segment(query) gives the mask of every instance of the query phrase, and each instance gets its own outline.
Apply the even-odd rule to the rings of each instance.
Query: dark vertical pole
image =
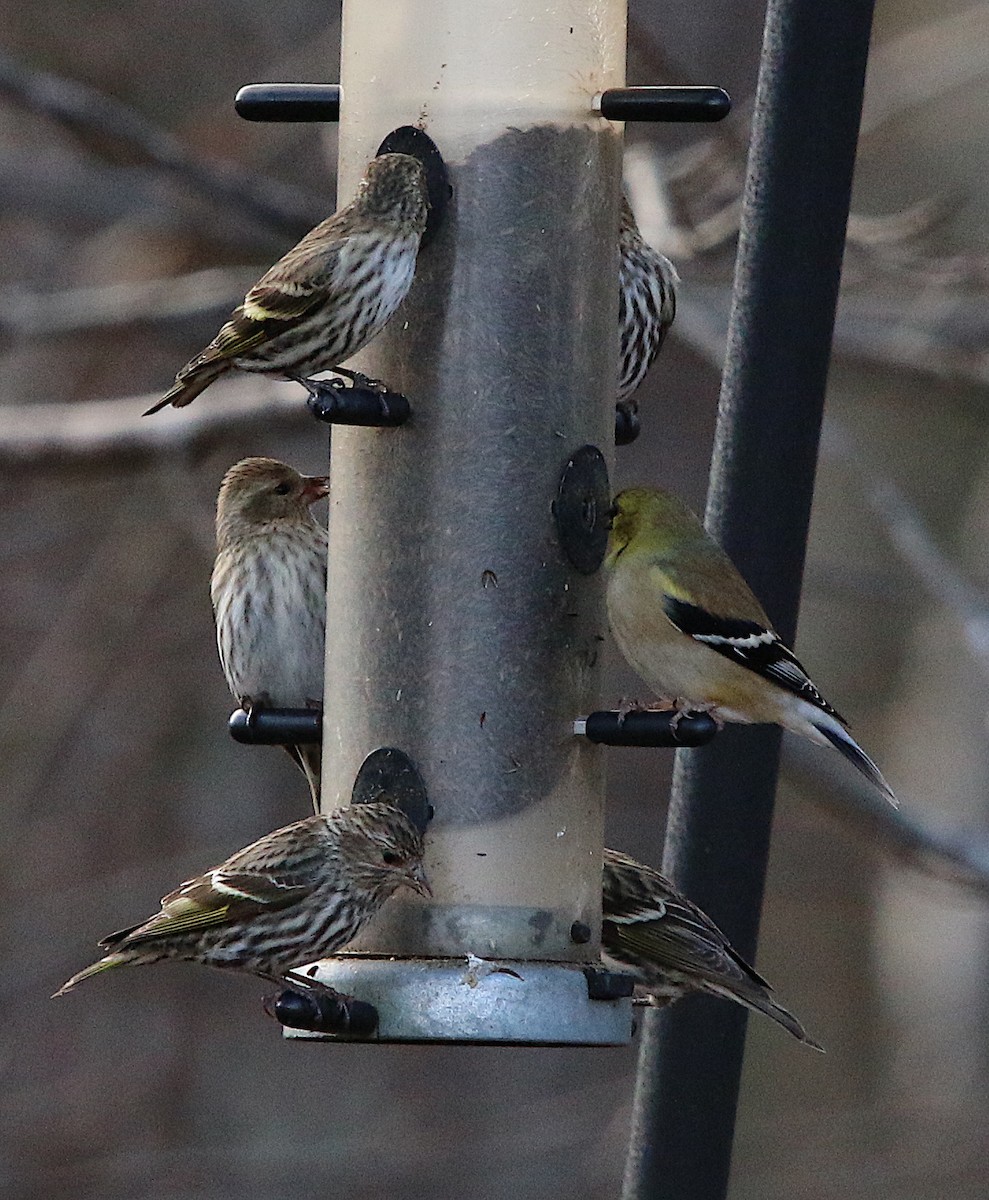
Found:
[[[769,0],[758,85],[725,368],[712,466],[707,522],[762,600],[784,639],[794,636],[874,0]],[[651,1011],[644,1024],[624,1192],[626,1200],[718,1200],[726,1194],[745,1031],[745,1012],[717,1001],[692,1000],[666,1011]],[[768,850],[780,741],[772,728],[733,728],[721,733],[710,746],[678,753],[670,808],[664,867],[682,889],[713,916],[745,956],[754,957]]]

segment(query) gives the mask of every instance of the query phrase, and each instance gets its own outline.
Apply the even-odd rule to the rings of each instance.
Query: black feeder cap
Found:
[[[353,787],[351,799],[352,804],[375,802],[386,798],[403,812],[420,833],[424,833],[433,813],[424,782],[411,758],[401,750],[393,747],[381,747],[370,753],[360,767]]]
[[[578,449],[564,467],[553,509],[559,541],[567,558],[577,571],[585,575],[592,575],[601,567],[607,548],[612,500],[606,462],[600,450],[589,444]]]

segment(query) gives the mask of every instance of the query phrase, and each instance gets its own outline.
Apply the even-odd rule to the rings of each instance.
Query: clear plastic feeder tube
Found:
[[[418,125],[436,142],[455,191],[437,238],[422,251],[412,293],[391,326],[350,364],[408,396],[413,416],[400,430],[335,428],[332,443],[323,789],[327,804],[346,803],[364,756],[381,746],[398,746],[417,764],[436,814],[428,830],[427,870],[435,893],[431,904],[396,896],[354,948],[374,954],[592,961],[598,957],[604,786],[602,750],[573,735],[573,718],[599,707],[598,668],[606,624],[602,578],[578,574],[557,541],[552,508],[563,468],[576,449],[591,442],[612,462],[617,341],[617,234],[622,130],[591,111],[595,94],[624,83],[626,4],[621,0],[529,4],[482,0],[344,0],[339,195],[348,198],[381,140],[398,126]]]

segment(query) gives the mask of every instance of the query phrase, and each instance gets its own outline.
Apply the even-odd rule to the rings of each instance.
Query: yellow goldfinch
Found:
[[[658,488],[631,488],[616,496],[605,567],[609,574],[607,600],[611,630],[626,660],[656,693],[682,711],[704,709],[720,722],[773,723],[822,745],[833,745],[895,805],[895,796],[879,770],[847,732],[845,721],[827,702],[771,626],[766,613],[729,558],[706,531],[696,516],[679,499]]]

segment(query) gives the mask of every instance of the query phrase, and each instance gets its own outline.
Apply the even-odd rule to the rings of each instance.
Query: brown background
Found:
[[[97,440],[139,408],[215,330],[218,313],[290,242],[91,132],[83,140],[10,99],[0,99],[0,288],[0,556],[0,771],[0,896],[5,914],[0,1189],[11,1200],[280,1200],[294,1195],[492,1200],[615,1195],[621,1175],[636,1048],[591,1051],[288,1046],[260,1010],[256,983],[181,966],[119,974],[55,1004],[47,996],[90,956],[95,937],[150,912],[156,898],[181,879],[305,810],[304,784],[277,752],[236,747],[223,730],[230,703],[215,656],[208,595],[214,490],[225,467],[248,453],[273,454],[314,473],[325,465],[325,438],[290,401],[262,420],[226,415],[212,435],[146,452],[80,452],[63,406],[122,398],[95,420]],[[855,212],[875,218],[935,197],[952,202],[946,222],[927,231],[873,222],[849,258],[799,643],[800,654],[879,760],[910,814],[971,831],[965,842],[978,851],[986,812],[988,661],[978,642],[986,601],[985,243],[989,6],[890,0],[879,5],[876,40],[888,51],[869,87],[876,122],[862,144]],[[852,823],[854,794],[823,783],[803,756],[782,787],[758,965],[829,1053],[812,1055],[766,1021],[752,1020],[731,1192],[733,1200],[981,1199],[987,1187],[986,909],[976,896],[892,862],[880,841]],[[44,7],[0,3],[7,51],[22,63],[88,83],[130,103],[208,161],[230,160],[310,196],[314,219],[332,208],[335,134],[306,126],[251,126],[233,117],[231,96],[245,81],[336,78],[337,11],[313,0],[216,4],[50,0]],[[710,130],[658,131],[678,202],[669,246],[684,276],[682,318],[642,397],[646,435],[620,454],[617,484],[663,480],[701,505],[717,397],[717,364],[733,247],[730,211],[746,131],[742,116],[718,131],[708,158],[682,177],[683,149],[702,145]],[[630,81],[723,82],[742,103],[754,88],[761,6],[634,1]],[[662,751],[613,752],[610,757],[609,844],[659,862],[670,756]],[[93,327],[97,298],[78,289],[169,277],[210,267],[234,272],[217,311]],[[910,565],[868,500],[868,479],[893,480],[920,515],[927,569]],[[703,253],[675,239],[719,214],[725,229]],[[68,328],[51,335],[29,325],[53,321],[50,295],[67,296]],[[633,695],[637,684],[613,656],[608,695]]]

